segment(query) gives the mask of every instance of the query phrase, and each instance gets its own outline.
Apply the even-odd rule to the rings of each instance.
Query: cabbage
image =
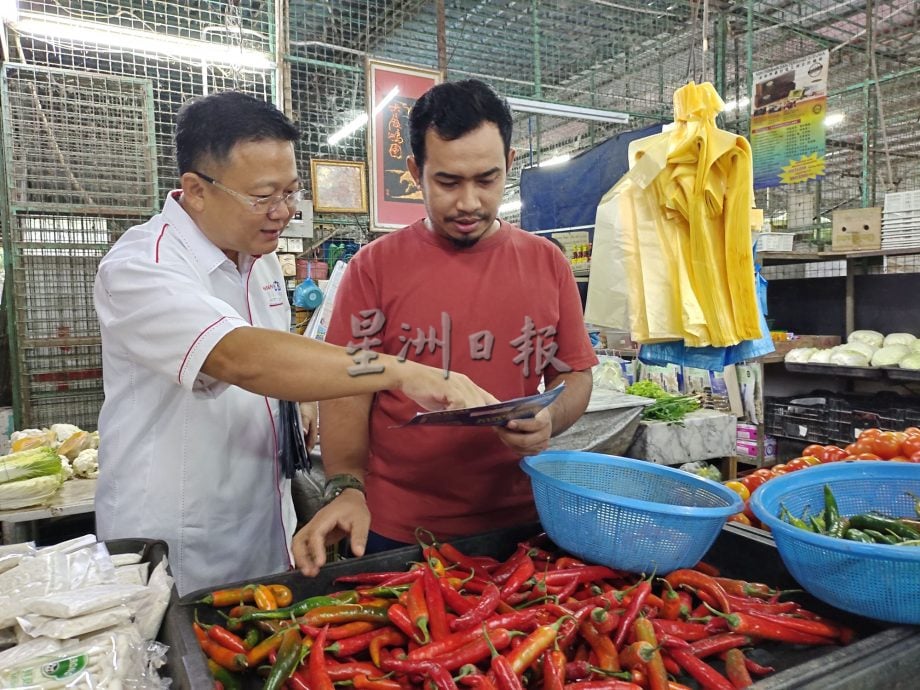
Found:
[[[0,510],[8,510],[26,507],[41,503],[52,497],[60,487],[63,482],[63,472],[57,474],[42,476],[16,481],[8,482],[0,484]]]
[[[909,345],[910,348],[912,352],[920,352],[920,338]]]
[[[911,346],[917,339],[913,334],[907,333],[892,333],[885,336],[883,343],[885,347],[892,345],[900,345]]]
[[[799,363],[807,363],[812,355],[818,350],[815,348],[796,348],[787,352],[784,358],[784,362]]]
[[[876,351],[871,360],[871,365],[877,367],[890,367],[897,366],[901,359],[903,359],[910,351],[906,345],[889,345]]]
[[[832,349],[819,349],[808,360],[808,364],[829,364],[831,356],[833,353]]]
[[[884,335],[878,332],[871,330],[858,330],[851,332],[847,339],[848,343],[855,342],[863,342],[877,348],[882,347],[884,340]]]
[[[920,352],[915,351],[907,355],[900,361],[899,366],[904,369],[916,370],[920,370]]]
[[[851,350],[859,352],[865,355],[867,359],[871,359],[878,348],[861,341],[853,341],[838,347],[842,350]]]
[[[859,367],[865,367],[869,365],[869,358],[862,352],[843,348],[831,355],[830,363],[840,366]]]
[[[61,473],[61,462],[56,452],[46,446],[17,452],[0,457],[0,485],[7,483],[49,475]]]

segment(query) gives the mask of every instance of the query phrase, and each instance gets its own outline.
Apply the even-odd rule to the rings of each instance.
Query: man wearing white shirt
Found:
[[[298,130],[275,106],[240,93],[225,92],[194,100],[179,111],[175,143],[182,188],[170,193],[160,214],[126,232],[100,263],[93,297],[101,328],[105,401],[100,416],[100,476],[95,502],[99,538],[137,537],[165,539],[180,594],[290,568],[289,545],[295,522],[289,483],[278,466],[279,399],[307,401],[399,388],[429,409],[484,404],[495,400],[462,375],[445,378],[439,370],[381,355],[363,370],[346,350],[289,333],[290,309],[275,248],[303,193],[293,152]]]

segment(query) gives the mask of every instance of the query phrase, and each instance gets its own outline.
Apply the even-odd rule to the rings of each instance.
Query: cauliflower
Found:
[[[79,453],[73,462],[73,469],[76,476],[86,478],[94,478],[98,477],[98,462],[97,458],[98,452],[96,449],[86,449]]]
[[[71,461],[68,457],[63,455],[58,455],[61,461],[62,467],[62,474],[65,481],[72,478],[74,475],[74,471],[71,465]]]
[[[61,444],[76,433],[82,430],[78,427],[71,424],[58,423],[50,425],[50,430],[56,437],[57,444]]]

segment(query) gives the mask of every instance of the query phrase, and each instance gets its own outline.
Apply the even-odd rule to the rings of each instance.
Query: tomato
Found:
[[[909,460],[906,456],[900,455],[894,457],[889,459],[889,461],[894,462],[908,462]]]
[[[882,433],[881,429],[876,428],[864,429],[859,435],[858,441],[868,440],[876,437]]]
[[[823,461],[826,462],[834,462],[842,459],[848,455],[846,451],[834,445],[825,446],[824,452],[825,450]]]
[[[920,463],[920,452],[912,454],[909,458],[909,462],[914,463]]]
[[[784,472],[788,469],[786,463],[781,463],[771,467],[771,470],[776,474],[780,472]]]
[[[920,436],[920,428],[911,426],[905,429],[904,432],[909,436]]]
[[[805,462],[807,466],[813,466],[823,462],[816,457],[812,456],[803,456],[801,459]],[[842,454],[842,450],[838,449]]]
[[[826,461],[824,456],[826,451],[825,447],[817,444],[813,444],[808,446],[802,451],[801,456],[812,456],[818,458],[821,462]]]
[[[749,501],[745,501],[745,506],[742,512],[743,515],[748,518],[749,522],[752,526],[758,527],[762,526],[759,520],[753,512]]]
[[[873,441],[869,439],[865,440],[861,440],[847,446],[844,450],[848,455],[857,455],[861,453],[874,452],[874,448]]]
[[[744,500],[750,499],[750,490],[741,482],[736,480],[724,481],[724,485],[739,495]]]
[[[768,478],[763,475],[751,474],[740,479],[741,484],[747,488],[750,495],[760,486],[768,481]]]
[[[901,454],[909,457],[918,452],[920,452],[920,435],[916,435],[912,436],[908,436],[901,444]]]
[[[788,471],[797,471],[805,468],[809,466],[801,456],[790,461],[786,465]]]
[[[856,459],[859,460],[882,460],[881,457],[872,453],[862,453],[858,455],[857,454]]]
[[[728,518],[728,522],[738,522],[749,526],[752,524],[750,519],[743,512],[735,514]]]
[[[762,476],[767,481],[773,478],[775,475],[771,468],[759,468],[753,472],[750,476]]]
[[[891,432],[884,432],[872,439],[871,444],[873,448],[869,453],[873,453],[881,458],[886,459],[893,457],[899,454],[901,445],[896,435]]]

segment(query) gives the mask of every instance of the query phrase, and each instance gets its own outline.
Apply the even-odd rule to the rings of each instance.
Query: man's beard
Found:
[[[464,249],[473,247],[478,242],[480,238],[479,236],[475,237],[465,237],[459,238],[451,236],[446,237],[456,249]]]

